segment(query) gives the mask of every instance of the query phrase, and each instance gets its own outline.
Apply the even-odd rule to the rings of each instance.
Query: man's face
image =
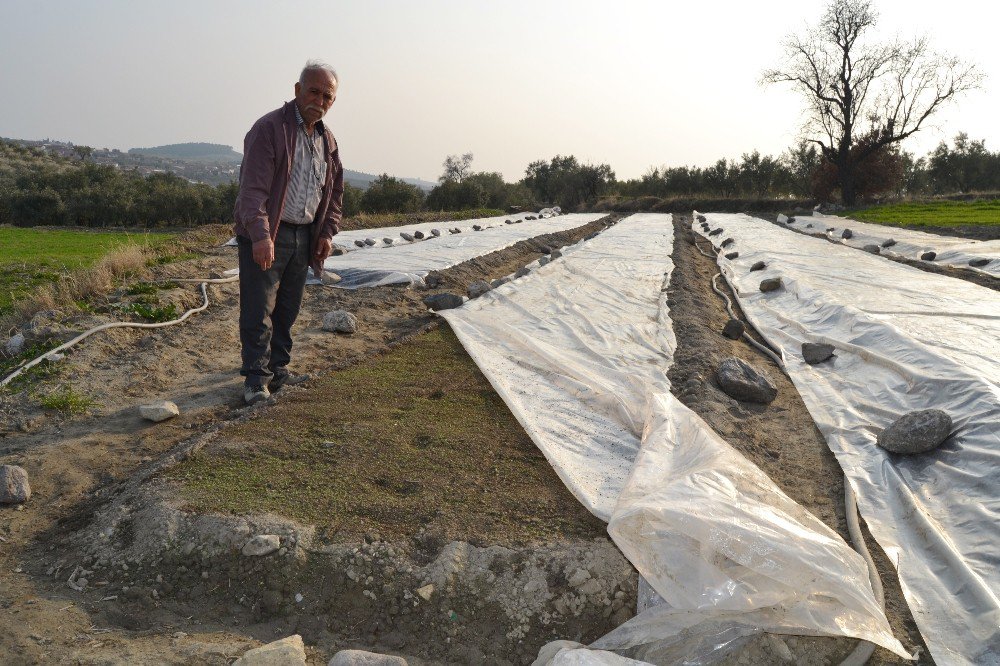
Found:
[[[310,125],[314,124],[322,118],[330,108],[336,99],[337,87],[337,82],[329,72],[322,70],[313,70],[306,73],[304,83],[296,82],[295,87],[295,98],[304,120]]]

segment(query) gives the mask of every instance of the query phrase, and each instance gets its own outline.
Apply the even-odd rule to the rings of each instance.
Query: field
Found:
[[[838,214],[858,220],[878,224],[901,225],[919,227],[956,227],[968,225],[1000,225],[1000,199],[992,200],[962,201],[941,201],[898,203],[846,211]]]
[[[463,293],[471,282],[505,277],[546,254],[613,227],[614,214],[567,231],[545,234],[435,272],[440,284],[430,288],[308,289],[295,332],[295,370],[313,374],[306,384],[286,388],[272,401],[248,409],[242,404],[239,375],[238,288],[235,282],[210,286],[210,307],[180,326],[154,330],[114,329],[89,338],[61,362],[0,393],[0,463],[22,465],[31,477],[33,496],[20,511],[3,509],[0,542],[0,597],[0,662],[226,663],[256,644],[298,632],[306,640],[309,664],[325,664],[336,650],[354,647],[407,654],[412,663],[531,664],[540,646],[555,638],[596,639],[635,614],[637,573],[608,538],[605,526],[575,499],[448,326],[420,301],[430,292]],[[674,216],[673,271],[666,297],[678,340],[668,378],[680,400],[816,518],[847,539],[842,472],[790,379],[771,368],[779,397],[767,408],[736,401],[722,393],[712,378],[721,359],[737,355],[769,363],[746,346],[718,334],[730,317],[710,287],[717,261],[701,251],[709,243],[690,234],[690,217]],[[195,286],[167,280],[214,275],[234,266],[234,248],[220,246],[230,233],[222,226],[176,236],[174,262],[150,264],[142,283],[102,295],[100,308],[78,311],[61,332],[117,318],[136,302],[183,310],[201,301]],[[894,633],[909,648],[923,646],[889,561],[876,549]],[[787,637],[787,649],[816,663],[838,663],[855,645],[851,639]],[[92,266],[123,237],[76,251],[69,240],[56,268]],[[16,247],[2,245],[6,266],[52,255],[38,231]],[[180,406],[181,416],[157,425],[139,419],[136,406],[165,398]],[[240,554],[248,534],[281,534],[282,550],[262,559]],[[322,331],[323,314],[335,308],[353,312],[361,323],[352,336]],[[721,663],[760,666],[780,661],[766,640]],[[348,222],[344,229],[417,222],[388,216]],[[89,582],[82,591],[66,586],[78,563]],[[569,580],[582,570],[593,575],[586,594]],[[878,650],[871,664],[903,663],[886,650]],[[430,581],[436,588],[429,602],[413,595]]]

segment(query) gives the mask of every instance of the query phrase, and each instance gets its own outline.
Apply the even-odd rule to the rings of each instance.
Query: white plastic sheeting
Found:
[[[462,233],[471,232],[474,226],[480,226],[484,228],[506,225],[506,219],[515,222],[521,222],[527,217],[535,217],[541,214],[528,211],[501,216],[454,221],[425,222],[399,226],[363,229],[344,229],[334,237],[334,242],[342,246],[349,252],[368,248],[359,248],[354,244],[355,240],[363,241],[370,238],[378,242],[375,247],[384,246],[382,239],[386,237],[394,238],[394,243],[405,243],[399,233],[404,232],[412,234],[418,230],[429,237],[432,229],[438,229],[442,235],[448,235],[448,230],[454,228],[462,229]]]
[[[397,235],[392,246],[375,247],[327,258],[324,269],[334,272],[342,278],[336,287],[350,289],[398,284],[420,283],[430,271],[444,269],[457,264],[510,246],[518,242],[544,234],[556,233],[581,226],[605,216],[600,213],[562,215],[545,219],[537,219],[509,225],[503,223],[478,231],[468,230],[459,234],[448,234],[446,229],[442,235],[414,242],[405,241]],[[366,231],[374,233],[378,229]]]
[[[896,241],[895,245],[881,249],[881,254],[918,261],[926,251],[934,251],[936,256],[932,263],[951,267],[968,269],[1000,277],[1000,240],[984,241],[938,235],[914,230],[861,222],[846,218],[813,213],[813,216],[798,216],[788,227],[808,233],[823,233],[829,238],[853,247],[860,248],[870,244],[880,244],[891,239]],[[988,258],[990,263],[981,267],[970,266],[969,261]],[[841,236],[845,229],[850,229],[853,236],[844,240]]]
[[[672,397],[666,375],[676,345],[665,300],[673,235],[670,215],[633,215],[590,241],[565,249],[563,257],[458,308],[442,312],[468,351],[567,486],[586,507],[609,523],[609,534],[665,602],[648,609],[595,644],[594,648],[621,650],[640,647],[659,663],[710,661],[742,638],[760,632],[859,636],[905,655],[873,597],[864,561],[839,536],[783,494],[766,475],[717,436],[697,416]],[[608,656],[573,650],[560,653],[560,663],[609,663]]]
[[[818,239],[789,232],[767,222],[743,215],[707,214],[708,224],[725,232],[710,238],[717,244],[730,237],[736,241],[725,250],[740,252],[737,260],[718,259],[749,319],[782,354],[789,372],[817,424],[857,492],[860,509],[873,535],[896,567],[907,602],[935,660],[940,664],[1000,664],[1000,337],[1000,293],[961,280],[937,275]],[[955,420],[953,435],[937,450],[917,456],[892,455],[874,444],[878,432],[906,412],[928,408],[944,409]],[[834,344],[837,353],[832,360],[813,367],[804,363],[800,351],[803,341]],[[766,294],[758,291],[761,279],[781,276],[783,288]],[[749,267],[759,259],[767,263],[766,270],[749,273]]]

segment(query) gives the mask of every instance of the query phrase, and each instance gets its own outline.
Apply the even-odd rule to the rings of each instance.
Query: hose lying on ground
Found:
[[[0,381],[0,387],[6,386],[22,373],[39,364],[53,355],[69,349],[88,337],[98,332],[114,328],[135,328],[152,329],[170,326],[181,323],[194,314],[204,311],[210,305],[206,287],[209,283],[218,284],[234,282],[238,280],[238,275],[226,278],[212,279],[189,279],[181,278],[160,280],[166,282],[199,283],[203,299],[202,305],[187,311],[178,318],[170,321],[154,323],[122,322],[114,322],[101,325],[85,331],[69,341],[39,356],[18,368]]]
[[[843,480],[845,491],[845,507],[848,530],[854,550],[866,561],[869,572],[869,577],[872,588],[880,607],[885,611],[884,590],[878,571],[861,532],[856,496],[845,473]],[[860,641],[853,651],[842,661],[840,666],[862,666],[871,658],[876,645],[866,641]],[[775,352],[761,344],[744,332],[742,338],[757,349],[770,357],[787,377],[788,373],[782,360]],[[712,277],[711,285],[714,292],[724,299],[726,309],[731,318],[738,319],[733,309],[729,297],[717,287],[716,279],[723,273],[719,272]],[[695,241],[695,246],[702,255],[714,260],[717,256],[706,253]],[[723,275],[729,287],[735,293],[727,278]]]

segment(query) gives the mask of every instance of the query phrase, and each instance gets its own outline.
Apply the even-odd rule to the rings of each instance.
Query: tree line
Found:
[[[366,189],[345,185],[345,215],[391,212],[528,209],[558,205],[568,210],[588,205],[603,197],[640,198],[736,198],[781,199],[791,197],[833,201],[838,193],[838,174],[816,145],[804,140],[776,157],[753,151],[735,159],[720,159],[709,166],[665,166],[651,168],[640,178],[618,180],[609,164],[585,164],[572,155],[530,162],[521,180],[507,183],[499,172],[474,172],[472,153],[446,157],[438,184],[429,192],[384,173]],[[49,224],[100,227],[194,226],[211,223],[231,223],[238,185],[234,183],[215,186],[193,183],[171,173],[140,174],[78,160],[52,157],[34,149],[0,141],[0,222],[26,226]],[[926,156],[918,158],[893,144],[881,147],[855,168],[853,175],[856,196],[865,199],[1000,191],[1000,152],[990,152],[984,142],[960,133],[950,143],[942,142]]]

